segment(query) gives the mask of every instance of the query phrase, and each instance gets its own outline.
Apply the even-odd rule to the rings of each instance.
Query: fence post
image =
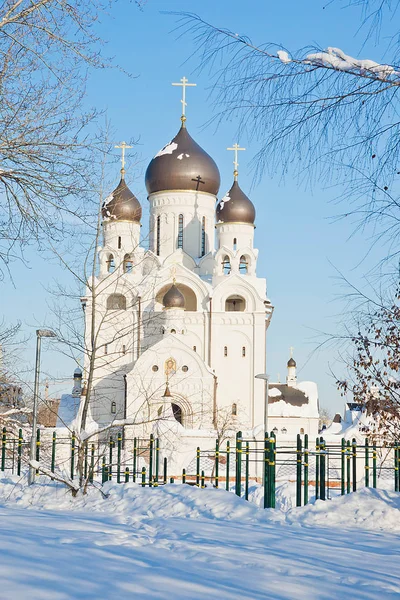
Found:
[[[36,445],[36,461],[39,462],[40,462],[40,447],[41,443],[40,438],[40,429],[37,429],[37,433],[36,440],[37,438]],[[37,470],[36,468],[36,474],[40,473],[39,472],[38,468]]]
[[[174,478],[172,477],[170,477],[170,484],[174,484]]]
[[[147,468],[143,467],[141,473],[141,477],[142,487],[145,487],[146,479],[146,469]]]
[[[373,444],[373,488],[376,488],[377,486],[377,457],[376,444]]]
[[[149,451],[149,487],[152,487],[153,471],[153,460],[154,442],[154,438],[153,434],[150,434]]]
[[[22,449],[23,439],[22,430],[20,427],[19,431],[18,444],[18,452],[17,471],[17,475],[20,476],[21,474],[21,465]],[[53,435],[54,437],[54,432]]]
[[[394,469],[395,487],[395,491],[399,492],[399,458],[400,450],[398,445],[397,442],[394,448]]]
[[[200,447],[197,447],[196,454],[196,484],[198,488],[200,485]]]
[[[201,473],[201,488],[205,488],[205,477],[204,470],[202,470]],[[173,484],[173,481],[172,482]]]
[[[86,444],[85,445],[84,454],[84,477],[85,481],[87,479],[88,471],[88,442],[86,441],[82,443]]]
[[[350,440],[347,440],[346,451],[346,493],[349,494],[351,490],[351,449]]]
[[[167,459],[168,458],[164,457],[163,466],[163,483],[166,484],[167,482]]]
[[[226,490],[229,491],[229,479],[230,461],[230,443],[231,442],[227,441],[226,448]]]
[[[182,471],[182,484],[186,484],[186,471],[184,468]]]
[[[92,444],[91,449],[91,460],[89,476],[89,480],[92,484],[93,483],[94,473],[94,464],[95,448],[94,444]]]
[[[268,491],[269,485],[268,487],[269,476],[268,478],[269,472],[269,439],[268,432],[265,432],[264,445],[264,508],[269,508],[269,496]]]
[[[108,466],[105,466],[104,471],[104,483],[108,481],[109,479],[109,470]]]
[[[6,427],[3,427],[2,440],[2,444],[1,463],[1,469],[4,473],[5,467],[6,445]]]
[[[249,442],[246,442],[245,461],[245,499],[248,500],[249,484]]]
[[[343,437],[341,440],[341,495],[345,495],[345,451],[346,453],[345,444],[345,440]]]
[[[75,434],[76,433],[72,432],[71,443],[71,459],[70,470],[71,480],[75,479],[74,478],[74,467],[75,447]]]
[[[308,434],[305,434],[304,439],[304,505],[308,505],[308,489],[309,469],[309,461],[308,438]]]
[[[110,436],[109,445],[109,468],[108,475],[110,482],[112,479],[112,470],[113,450],[114,443],[112,435]]]
[[[117,444],[117,483],[120,483],[121,467],[121,457],[122,437],[121,432],[118,433]]]
[[[137,461],[137,439],[135,436],[134,440],[133,459],[133,467],[132,478],[133,482],[136,482]]]
[[[319,499],[319,495],[320,487],[319,483],[320,467],[320,457],[319,453],[320,447],[319,442],[319,438],[316,438],[316,445],[315,466],[315,500]]]
[[[357,451],[356,453],[357,447],[356,440],[357,439],[353,438],[352,443],[352,467],[353,475],[352,488],[353,492],[355,492],[357,488],[357,462],[356,464],[357,456]]]
[[[321,452],[320,463],[320,471],[321,469],[320,478],[320,500],[326,500],[326,446],[324,441],[322,437],[320,439],[320,448]]]
[[[102,483],[104,484],[106,480],[105,478],[106,476],[106,464],[105,457],[103,454],[102,461]],[[108,475],[107,476],[108,478]]]
[[[367,437],[365,440],[365,487],[369,487],[369,443]]]
[[[126,467],[125,470],[125,483],[128,483],[129,481],[129,477],[130,473],[129,471],[129,467]]]
[[[236,462],[235,485],[235,492],[237,496],[241,497],[241,477],[242,455],[242,432],[238,431],[236,435]]]
[[[216,442],[215,457],[215,468],[214,487],[218,488],[219,484],[219,442],[217,438]]]
[[[273,430],[270,435],[270,442],[269,465],[269,478],[268,484],[270,496],[269,501],[269,508],[275,508],[275,473],[276,467],[275,469],[276,461],[276,439]]]
[[[159,454],[160,448],[159,441],[158,437],[155,442],[155,453],[156,451],[155,458],[155,480],[158,485],[159,473]]]
[[[301,476],[302,466],[302,442],[300,434],[297,434],[297,439],[296,462],[296,506],[299,507],[301,506],[302,486],[302,480]]]

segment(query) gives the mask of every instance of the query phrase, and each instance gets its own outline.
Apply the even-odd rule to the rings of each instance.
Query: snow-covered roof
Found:
[[[269,416],[274,417],[288,416],[289,417],[306,417],[319,418],[318,397],[318,391],[316,382],[305,382],[300,382],[295,385],[290,385],[279,383],[271,383],[269,387],[269,397],[268,410]]]

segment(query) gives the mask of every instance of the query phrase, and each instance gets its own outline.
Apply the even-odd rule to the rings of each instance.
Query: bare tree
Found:
[[[213,82],[212,92],[217,111],[213,122],[236,119],[240,134],[246,134],[258,148],[254,163],[257,178],[267,168],[273,173],[285,174],[290,166],[303,174],[307,170],[311,179],[340,185],[341,199],[347,203],[343,217],[351,217],[355,222],[355,228],[370,225],[374,240],[384,241],[388,244],[387,255],[398,259],[398,239],[400,232],[400,199],[397,189],[400,172],[398,162],[400,145],[399,98],[400,83],[398,34],[393,36],[388,52],[394,57],[390,63],[360,59],[347,55],[342,49],[330,47],[325,49],[310,47],[297,50],[284,48],[270,42],[259,45],[253,43],[250,38],[216,26],[193,14],[179,14],[178,31],[194,38],[199,69],[209,68]],[[385,19],[389,20],[386,9],[395,11],[398,3],[361,1],[366,25],[376,31]]]

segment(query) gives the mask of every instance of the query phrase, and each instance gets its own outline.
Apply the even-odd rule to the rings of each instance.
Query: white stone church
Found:
[[[146,437],[152,432],[162,436],[167,429],[191,446],[204,445],[204,438],[215,438],[216,429],[242,430],[260,438],[264,428],[265,382],[255,376],[266,372],[266,334],[274,310],[267,294],[266,279],[257,273],[258,250],[254,246],[256,212],[253,204],[239,186],[236,144],[233,181],[228,192],[219,201],[220,175],[216,162],[189,135],[184,114],[178,134],[151,159],[146,172],[145,180],[150,206],[149,239],[141,239],[142,205],[127,185],[123,161],[119,184],[106,200],[102,208],[103,244],[99,251],[96,311],[97,357],[89,419],[93,423],[104,425],[126,418],[135,421],[129,432],[130,436]],[[293,436],[301,431],[315,438],[318,432],[318,395],[315,383],[297,383],[295,361],[290,359],[286,384],[270,383],[268,428],[275,431],[278,437]],[[81,298],[85,309],[86,336],[90,336],[91,305],[87,298]],[[88,364],[84,364],[83,378],[87,377]]]

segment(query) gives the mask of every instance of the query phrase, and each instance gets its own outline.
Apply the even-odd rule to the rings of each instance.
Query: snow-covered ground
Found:
[[[261,500],[261,490],[254,486],[252,490],[253,503],[237,498],[234,494],[211,488],[199,489],[185,485],[169,485],[155,489],[142,488],[135,484],[107,484],[104,488],[109,497],[105,500],[98,491],[92,490],[88,497],[72,499],[63,487],[40,482],[28,489],[12,478],[0,481],[0,544],[2,550],[0,564],[0,599],[118,599],[143,598],[188,600],[203,599],[275,599],[313,599],[330,600],[345,597],[355,599],[400,598],[399,554],[400,550],[400,494],[381,490],[362,490],[347,496],[297,509],[292,507],[294,486],[287,485],[278,490],[279,509],[263,510],[254,503]]]

